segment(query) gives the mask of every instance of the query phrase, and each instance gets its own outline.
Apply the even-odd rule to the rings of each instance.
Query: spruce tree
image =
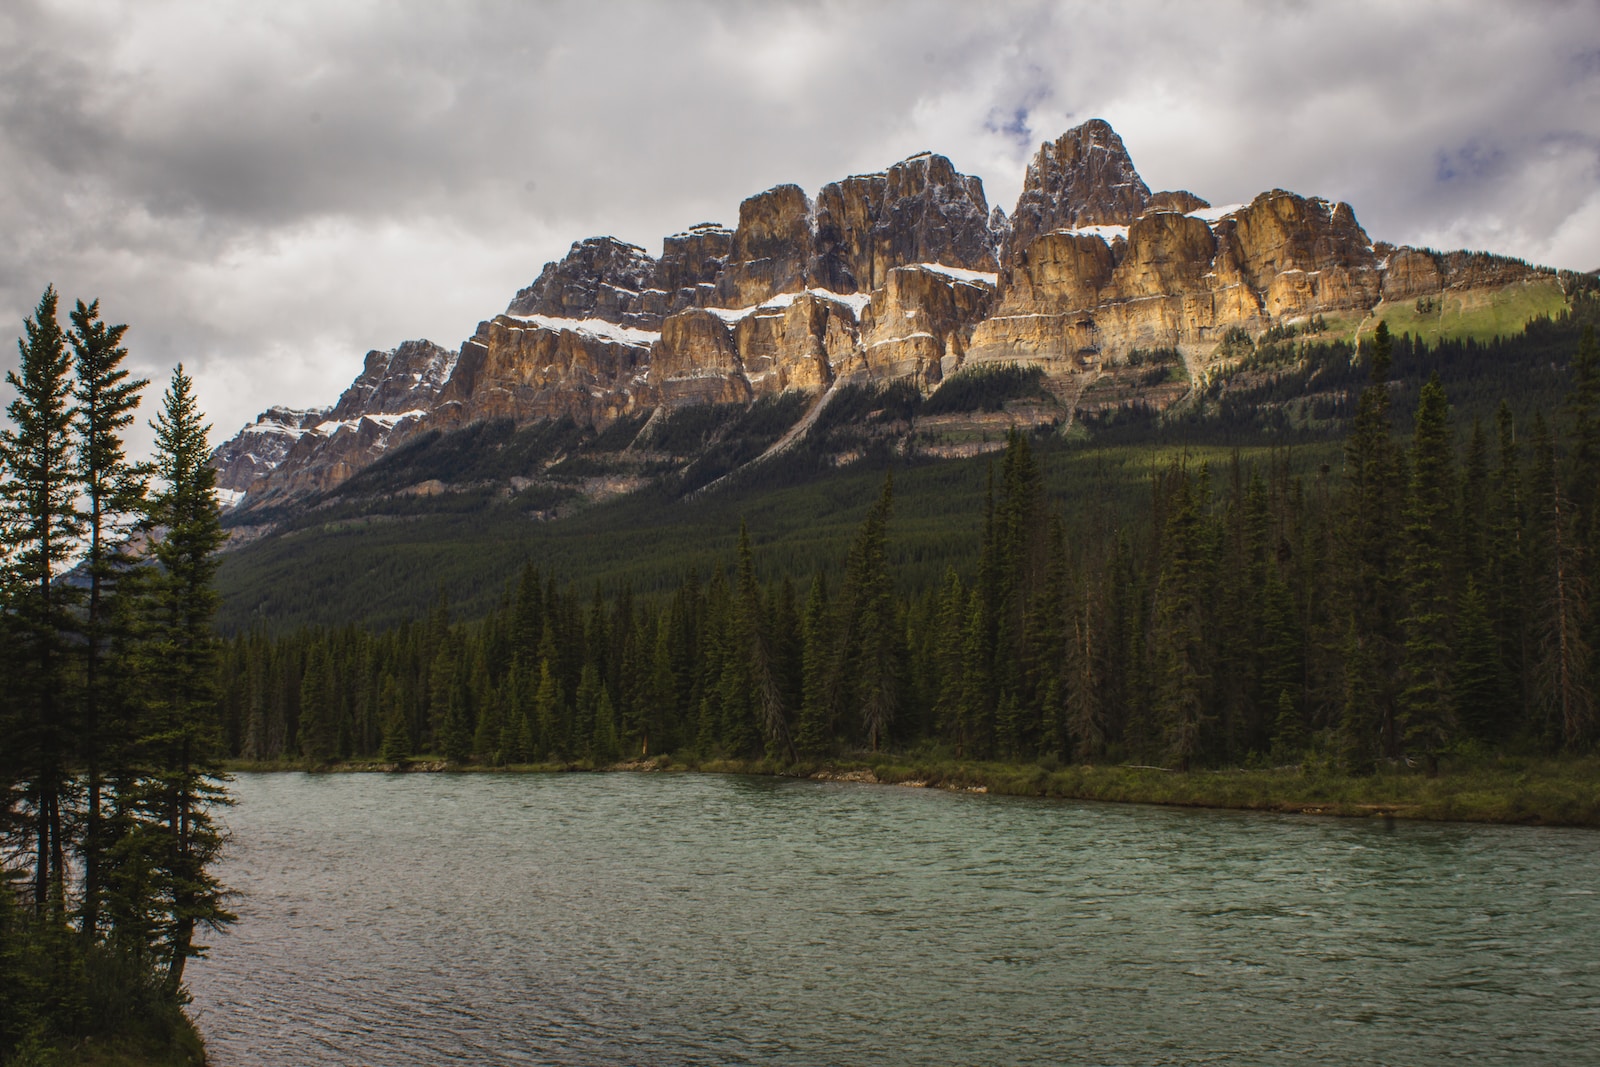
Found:
[[[747,525],[741,520],[736,553],[738,589],[735,622],[740,642],[745,650],[748,682],[755,690],[755,703],[767,758],[793,761],[797,755],[791,736],[789,713],[781,682],[781,668],[765,618],[759,589],[756,582]]]
[[[396,764],[403,767],[413,753],[409,727],[395,682],[392,678],[385,678],[380,689],[379,707],[384,727],[379,755],[384,762]]]
[[[1072,752],[1077,757],[1093,759],[1104,755],[1108,734],[1105,713],[1102,652],[1103,598],[1098,583],[1084,582],[1079,585],[1081,591],[1072,611],[1071,634],[1066,665],[1067,683],[1066,709],[1067,727]]]
[[[181,363],[175,370],[154,425],[156,453],[154,471],[159,486],[148,506],[145,522],[150,535],[146,566],[140,576],[142,606],[139,645],[134,664],[142,691],[139,750],[145,770],[138,800],[143,822],[129,839],[132,850],[147,849],[161,890],[157,903],[166,989],[171,996],[180,993],[186,960],[205,951],[194,938],[198,927],[220,927],[236,918],[224,905],[228,893],[213,870],[224,841],[214,811],[229,802],[225,775],[217,767],[219,732],[215,721],[217,640],[212,628],[218,597],[212,585],[223,540],[206,426]]]
[[[1526,621],[1525,559],[1526,555],[1525,508],[1520,451],[1515,432],[1515,420],[1508,404],[1502,400],[1497,413],[1498,459],[1493,484],[1489,524],[1488,571],[1484,592],[1497,643],[1497,664],[1501,679],[1500,685],[1510,702],[1509,717],[1518,722],[1525,720],[1531,701],[1530,679],[1525,667],[1530,658]]]
[[[17,396],[7,409],[13,427],[0,434],[0,525],[5,528],[7,607],[16,656],[9,696],[17,708],[7,744],[17,755],[28,818],[26,832],[34,859],[33,901],[36,908],[65,904],[68,814],[65,808],[70,789],[74,709],[67,697],[70,649],[66,636],[78,627],[71,610],[77,598],[72,588],[55,580],[74,554],[84,521],[76,501],[82,485],[74,458],[71,356],[57,317],[57,296],[52,286],[44,292],[18,343],[20,366],[6,375]]]
[[[1201,514],[1204,488],[1195,489],[1186,470],[1174,469],[1168,477],[1172,486],[1170,516],[1161,533],[1161,562],[1156,594],[1152,640],[1156,688],[1156,718],[1163,736],[1167,759],[1185,772],[1201,756],[1211,719],[1208,703],[1212,675],[1202,615],[1207,563],[1204,525]]]
[[[297,732],[297,739],[301,754],[314,765],[324,764],[334,759],[337,754],[337,726],[333,704],[329,662],[326,649],[319,643],[309,653],[300,688],[300,713]]]
[[[1454,688],[1456,709],[1462,732],[1483,743],[1496,743],[1506,735],[1508,702],[1500,666],[1496,637],[1486,602],[1475,580],[1469,579],[1459,602],[1455,635],[1455,665]]]
[[[106,324],[99,317],[98,300],[87,306],[80,300],[71,314],[70,342],[75,356],[76,450],[77,477],[87,504],[85,519],[86,545],[81,567],[89,578],[83,627],[85,666],[79,744],[85,779],[82,924],[84,935],[92,941],[97,933],[102,868],[106,844],[102,822],[103,764],[120,742],[104,735],[112,689],[104,683],[107,614],[104,601],[114,583],[119,563],[117,546],[126,536],[131,520],[141,509],[146,489],[143,468],[127,460],[120,433],[132,423],[146,380],[132,379],[121,365],[128,352],[120,344],[127,326]]]
[[[1400,500],[1400,465],[1391,440],[1388,382],[1393,343],[1385,322],[1378,323],[1369,361],[1369,383],[1362,392],[1346,445],[1343,598],[1347,621],[1344,672],[1363,671],[1364,677],[1345,679],[1342,731],[1347,768],[1358,773],[1371,768],[1376,757],[1397,754],[1396,702],[1398,686],[1398,556],[1404,549],[1397,520]],[[1353,704],[1357,695],[1371,706]]]
[[[1453,526],[1452,499],[1455,486],[1446,396],[1436,373],[1422,388],[1416,415],[1409,492],[1405,515],[1405,577],[1408,612],[1403,622],[1405,687],[1400,702],[1406,747],[1421,754],[1431,776],[1437,773],[1438,755],[1452,736],[1455,723],[1450,586],[1446,566],[1450,532]]]
[[[1592,660],[1586,637],[1589,608],[1573,505],[1565,493],[1553,438],[1543,418],[1536,415],[1533,446],[1533,465],[1529,480],[1531,556],[1528,569],[1535,657],[1534,690],[1538,727],[1550,744],[1578,747],[1588,736],[1593,720]]]
[[[813,578],[802,623],[802,699],[797,727],[796,742],[798,755],[808,759],[822,758],[830,753],[833,731],[828,716],[827,689],[832,647],[829,629],[829,606],[825,576],[820,572]]]

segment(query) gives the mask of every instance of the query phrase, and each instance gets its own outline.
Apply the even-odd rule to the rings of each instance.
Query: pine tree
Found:
[[[319,643],[310,652],[300,686],[300,714],[297,738],[301,754],[313,764],[322,764],[333,760],[337,753],[337,725],[333,703],[330,670],[326,649]]]
[[[591,747],[594,761],[602,766],[613,763],[618,759],[619,751],[614,707],[608,689],[602,685],[595,709],[593,738]]]
[[[876,752],[895,716],[899,701],[898,622],[886,552],[886,528],[892,507],[893,486],[891,475],[886,481],[879,500],[868,515],[852,549],[846,576],[843,608],[849,621],[844,629],[850,637],[841,660],[849,664],[859,705],[860,722],[869,746]]]
[[[1460,725],[1464,733],[1482,742],[1491,743],[1501,740],[1506,732],[1508,702],[1502,682],[1496,637],[1485,600],[1475,580],[1469,579],[1459,602],[1455,638],[1455,667],[1454,686],[1456,707]]]
[[[795,760],[798,756],[791,735],[789,716],[780,679],[781,668],[773,647],[774,642],[765,621],[760,594],[755,578],[753,558],[746,524],[741,519],[737,550],[738,597],[735,618],[739,639],[745,650],[749,682],[756,690],[756,707],[761,725],[766,754],[769,759]]]
[[[383,761],[403,766],[413,753],[409,727],[394,680],[385,677],[380,690],[379,707],[384,727],[379,755]]]
[[[1398,750],[1396,707],[1398,675],[1399,615],[1396,556],[1404,546],[1396,521],[1400,506],[1401,466],[1392,443],[1387,382],[1392,358],[1392,341],[1385,322],[1378,323],[1369,364],[1369,383],[1361,395],[1346,446],[1346,510],[1344,538],[1344,599],[1348,622],[1347,652],[1358,650],[1359,655],[1345,655],[1344,669],[1367,671],[1365,677],[1345,679],[1345,719],[1342,725],[1348,767],[1355,772],[1371,767],[1378,754],[1393,756]],[[1354,707],[1349,701],[1357,693],[1373,707]]]
[[[550,656],[541,656],[539,667],[539,681],[535,697],[535,726],[541,753],[545,758],[556,761],[564,761],[568,755],[565,729],[565,702],[561,687],[552,669]],[[550,642],[542,639],[541,650],[547,648]]]
[[[1450,588],[1446,567],[1450,531],[1455,522],[1451,513],[1454,486],[1447,400],[1436,372],[1422,388],[1415,420],[1410,486],[1405,514],[1406,553],[1405,576],[1408,611],[1403,623],[1405,638],[1404,668],[1406,683],[1400,702],[1406,746],[1421,753],[1431,775],[1436,774],[1439,753],[1452,736],[1455,722]]]
[[[1516,437],[1514,419],[1508,404],[1502,399],[1496,418],[1499,445],[1490,512],[1488,562],[1485,595],[1497,643],[1497,664],[1501,677],[1500,686],[1511,702],[1512,719],[1525,720],[1531,700],[1530,680],[1524,665],[1529,661],[1525,606],[1525,520],[1520,451]]]
[[[47,287],[18,342],[20,367],[7,373],[7,381],[18,394],[7,410],[14,427],[0,434],[0,525],[6,529],[8,604],[12,635],[17,644],[17,673],[10,681],[11,697],[19,710],[7,741],[20,759],[34,863],[33,900],[36,909],[64,905],[67,879],[66,800],[70,789],[73,725],[66,678],[70,654],[66,635],[76,629],[71,588],[54,580],[71,558],[84,523],[76,501],[81,486],[73,455],[70,354],[57,318],[57,294]]]
[[[1103,600],[1098,586],[1085,583],[1079,586],[1082,592],[1073,610],[1071,639],[1068,649],[1067,669],[1068,679],[1066,714],[1072,752],[1077,756],[1093,759],[1104,755],[1108,736],[1105,714],[1103,677],[1104,669],[1102,650]]]
[[[1551,742],[1577,748],[1588,736],[1593,716],[1590,649],[1587,645],[1588,600],[1572,504],[1565,493],[1557,463],[1555,444],[1542,417],[1536,417],[1533,442],[1534,461],[1529,483],[1531,540],[1534,544],[1529,569],[1535,648],[1534,690],[1541,730]]]
[[[824,575],[820,572],[813,578],[802,623],[802,699],[796,737],[797,754],[808,759],[818,759],[830,753],[833,731],[828,715],[827,689],[831,655],[827,585]]]
[[[218,732],[215,721],[217,640],[211,627],[218,599],[212,585],[223,540],[205,424],[181,364],[175,371],[155,423],[155,474],[161,487],[152,497],[145,520],[152,535],[143,577],[144,609],[136,668],[143,693],[140,748],[146,769],[139,800],[144,822],[132,843],[147,837],[162,892],[161,946],[167,992],[178,995],[187,960],[205,951],[193,938],[198,927],[220,927],[236,918],[223,906],[228,893],[213,869],[224,839],[212,813],[229,802],[225,775],[217,768]]]
[[[80,300],[70,316],[73,326],[69,336],[76,362],[76,473],[87,502],[85,553],[81,565],[89,580],[83,627],[85,668],[79,744],[85,779],[86,807],[84,815],[82,929],[90,941],[97,935],[102,866],[107,845],[102,824],[103,763],[119,743],[103,735],[111,692],[103,678],[103,659],[107,641],[104,599],[112,587],[120,561],[114,545],[126,536],[130,520],[142,508],[145,489],[143,468],[128,461],[119,434],[132,423],[146,379],[131,379],[121,364],[127,353],[120,343],[127,326],[106,324],[99,319],[97,300],[86,307]]]
[[[1162,531],[1162,557],[1156,595],[1152,644],[1156,674],[1156,717],[1164,737],[1167,759],[1186,772],[1201,754],[1210,722],[1208,707],[1211,670],[1202,613],[1205,588],[1206,548],[1201,512],[1204,488],[1194,489],[1187,471],[1176,469],[1169,476],[1173,485],[1171,514]]]

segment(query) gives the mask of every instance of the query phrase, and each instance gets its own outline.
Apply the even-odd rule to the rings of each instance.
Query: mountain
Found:
[[[825,411],[849,387],[904,388],[930,400],[924,419],[891,420],[871,435],[929,455],[964,455],[998,445],[994,413],[936,401],[945,383],[1006,380],[1015,391],[998,421],[1069,428],[1083,417],[1132,405],[1159,412],[1194,401],[1202,386],[1234,372],[1253,340],[1312,330],[1348,340],[1385,317],[1399,329],[1437,336],[1503,308],[1546,314],[1562,307],[1568,276],[1495,255],[1392,246],[1369,238],[1349,205],[1274,189],[1245,204],[1214,207],[1190,191],[1150,191],[1112,127],[1094,119],[1039,147],[1012,215],[988,206],[981,182],[932,152],[827,185],[813,199],[795,185],[781,185],[744,200],[734,228],[706,222],[664,239],[660,256],[608,235],[579,240],[453,352],[424,340],[368,353],[362,372],[333,407],[312,412],[272,408],[215,451],[220,483],[235,501],[228,520],[244,541],[341,492],[430,494],[452,482],[436,476],[396,485],[404,466],[354,482],[383,457],[477,427],[474,439],[542,441],[522,466],[452,453],[484,485],[519,494],[545,484],[593,500],[691,472],[700,486],[827,430]],[[727,446],[725,407],[763,428]],[[837,465],[860,453],[861,435],[843,435],[831,457]],[[582,438],[585,478],[547,478],[563,462],[569,476]]]

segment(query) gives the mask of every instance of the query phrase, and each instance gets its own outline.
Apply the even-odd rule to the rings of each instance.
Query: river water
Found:
[[[219,1066],[332,1064],[1282,1064],[1600,1063],[1600,832],[1357,821],[958,795],[932,790],[742,777],[626,774],[574,775],[240,775],[225,880],[242,891],[235,928],[210,937],[211,958],[190,964],[195,1017]]]

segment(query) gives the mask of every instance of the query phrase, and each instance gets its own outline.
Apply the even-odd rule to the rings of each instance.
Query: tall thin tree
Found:
[[[33,898],[38,910],[52,900],[64,905],[66,886],[65,800],[70,787],[71,708],[66,695],[67,635],[76,625],[69,609],[76,598],[72,587],[56,581],[76,550],[84,521],[76,501],[80,485],[73,461],[71,355],[57,317],[58,296],[52,286],[45,290],[19,341],[19,370],[7,372],[7,381],[19,394],[7,409],[14,427],[0,433],[0,518],[16,540],[8,562],[12,624],[20,646],[20,675],[13,680],[11,697],[18,703],[17,728],[11,742],[21,753],[34,859]]]
[[[82,846],[83,868],[82,930],[89,939],[96,937],[102,887],[101,875],[106,846],[102,808],[103,775],[108,745],[104,729],[112,689],[104,684],[103,660],[107,643],[105,599],[114,583],[119,551],[132,520],[142,505],[145,492],[145,468],[128,461],[120,434],[132,423],[146,379],[132,379],[122,363],[128,353],[121,343],[127,325],[110,325],[100,319],[98,300],[86,305],[80,300],[70,315],[72,326],[69,337],[75,357],[76,443],[77,477],[87,504],[85,519],[86,547],[81,566],[89,578],[84,624],[84,679],[79,736],[86,795]]]

